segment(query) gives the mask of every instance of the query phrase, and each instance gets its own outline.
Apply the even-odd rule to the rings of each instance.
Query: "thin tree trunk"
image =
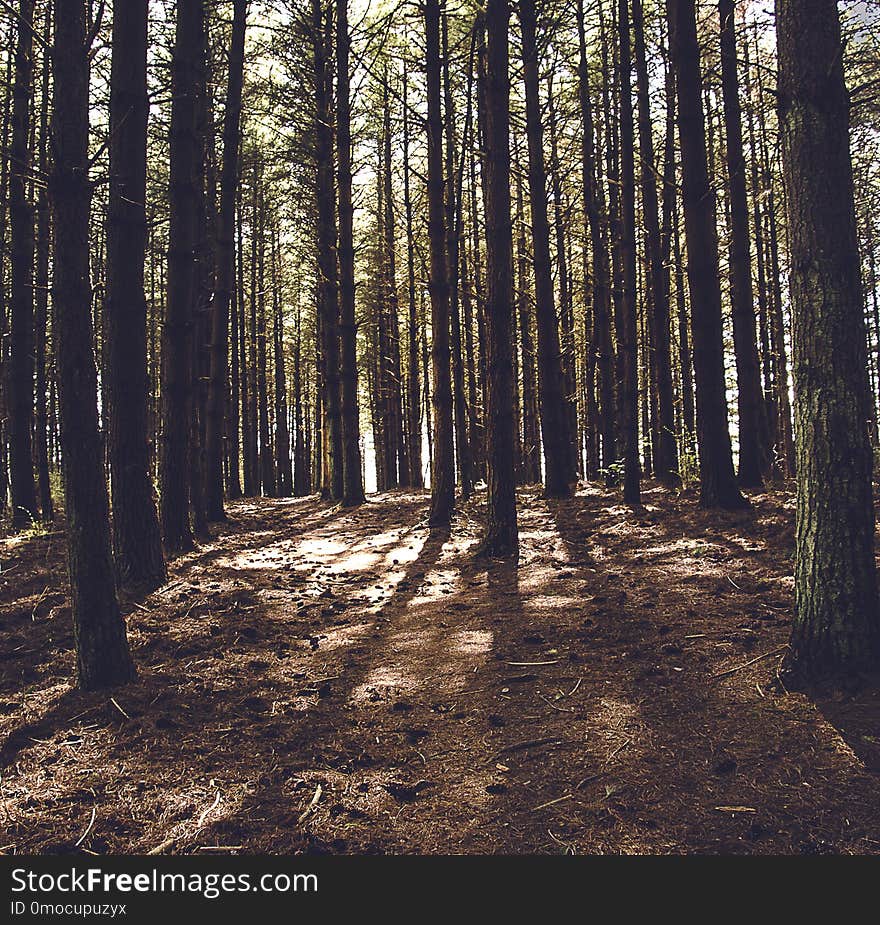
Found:
[[[35,448],[41,516],[44,523],[51,523],[55,517],[51,491],[47,399],[47,356],[49,309],[50,218],[48,196],[45,185],[41,185],[37,197],[36,222],[35,326],[35,388],[36,392],[35,411]],[[48,55],[44,55],[42,79],[39,142],[39,170],[43,177],[47,176],[49,168],[48,148],[50,81],[51,68]],[[47,47],[51,40],[51,4],[47,4],[43,34]],[[156,523],[155,507],[152,516]],[[159,546],[161,554],[161,540],[159,536]]]
[[[221,175],[216,258],[216,284],[211,321],[209,388],[206,427],[206,490],[205,505],[207,518],[212,521],[224,520],[222,463],[229,405],[228,365],[229,361],[229,315],[234,279],[235,196],[239,173],[240,126],[242,98],[244,50],[248,1],[235,0],[234,6],[223,134],[223,158]]]
[[[630,505],[640,505],[640,468],[638,442],[638,388],[636,278],[634,134],[631,87],[630,29],[626,0],[619,0],[618,16],[620,94],[620,172],[621,230],[620,247],[622,268],[620,310],[616,327],[619,368],[619,407],[622,417],[620,425],[623,436],[624,466],[623,499]]]
[[[348,0],[336,0],[337,45],[336,56],[337,71],[336,112],[337,189],[339,222],[339,330],[341,341],[341,390],[343,494],[343,506],[357,506],[365,501],[360,445],[357,357],[357,328],[355,318],[355,288],[351,148],[350,63],[350,39],[348,21]]]
[[[27,188],[32,168],[32,158],[30,145],[33,65],[34,0],[18,0],[18,35],[15,56],[14,82],[12,88],[12,126],[10,150],[9,207],[11,238],[11,316],[7,381],[7,411],[13,526],[26,526],[37,513],[36,483],[34,478],[32,433],[34,420],[34,208],[27,195]]]
[[[529,158],[529,179],[536,300],[538,357],[538,375],[544,458],[544,492],[549,499],[571,495],[574,476],[571,465],[568,417],[565,410],[565,399],[558,326],[551,270],[545,167],[543,157],[543,133],[538,78],[538,59],[536,43],[536,14],[533,0],[519,0],[519,10],[527,116],[527,131]]]
[[[403,84],[403,137],[404,201],[407,237],[408,349],[407,375],[408,457],[410,464],[410,485],[420,488],[424,486],[422,455],[422,442],[420,398],[418,335],[416,308],[415,252],[413,236],[413,210],[410,187],[408,83],[405,58],[404,61]]]
[[[431,305],[434,429],[434,452],[431,476],[432,496],[429,523],[432,527],[447,527],[450,523],[455,501],[455,472],[452,395],[450,364],[450,297],[444,212],[443,127],[441,116],[440,33],[440,0],[426,0],[424,8],[426,45],[428,165],[428,232],[430,248],[430,272],[429,287]]]
[[[755,323],[755,309],[752,287],[748,213],[737,63],[737,47],[734,17],[734,0],[718,0],[721,31],[721,63],[730,219],[729,259],[730,273],[730,294],[738,388],[739,436],[739,483],[745,487],[760,487],[769,466],[767,421],[761,386]]]
[[[657,438],[653,460],[653,474],[663,483],[672,484],[676,481],[678,465],[676,444],[671,360],[669,278],[664,268],[663,243],[659,218],[651,112],[649,97],[650,90],[641,0],[632,0],[632,11],[635,65],[637,76],[639,134],[641,166],[642,207],[645,230],[646,269],[652,310],[650,351],[656,376],[656,389],[651,391],[656,397],[657,412],[656,419]],[[664,222],[664,227],[668,251],[668,229]],[[664,208],[664,220],[669,210]]]

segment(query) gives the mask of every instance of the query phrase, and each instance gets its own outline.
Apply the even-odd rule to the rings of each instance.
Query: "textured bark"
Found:
[[[260,445],[259,456],[260,484],[263,496],[274,497],[276,493],[275,468],[269,414],[269,384],[266,305],[266,240],[268,231],[267,210],[265,199],[265,188],[261,181],[260,192],[258,232],[259,248],[258,269],[257,330],[257,379],[259,434]]]
[[[280,274],[280,245],[277,225],[273,223],[272,234],[271,267],[273,302],[273,344],[275,441],[276,493],[278,497],[288,497],[292,494],[293,484],[288,413],[287,382],[284,348],[284,318]]]
[[[36,216],[35,324],[35,453],[41,518],[45,524],[54,520],[54,509],[50,483],[49,426],[47,399],[47,361],[49,308],[50,214],[47,190],[43,184],[37,193]],[[49,166],[48,148],[51,65],[46,57],[43,64],[41,95],[39,139],[39,170],[44,177],[48,174]],[[43,34],[46,44],[51,43],[51,4],[47,4]]]
[[[622,266],[620,308],[616,326],[617,346],[619,361],[618,406],[621,417],[620,426],[623,439],[624,468],[623,491],[624,501],[632,505],[640,505],[640,467],[638,441],[638,377],[637,342],[634,132],[631,87],[630,27],[626,0],[618,0],[618,41],[620,88],[620,158],[621,224],[620,249]]]
[[[387,323],[387,367],[386,390],[387,423],[389,458],[389,474],[393,476],[391,487],[409,484],[409,467],[404,436],[401,379],[399,324],[399,303],[396,273],[396,244],[392,173],[392,146],[390,102],[387,73],[383,80],[383,189],[385,252],[384,266],[385,276],[385,303]]]
[[[180,0],[177,7],[175,45],[172,61],[172,95],[169,198],[170,213],[166,312],[162,334],[162,402],[163,434],[160,470],[161,496],[160,514],[163,538],[167,552],[175,553],[191,549],[194,543],[190,518],[190,472],[189,457],[191,436],[193,307],[197,297],[196,263],[198,191],[196,183],[198,154],[197,125],[201,0]]]
[[[516,216],[517,306],[518,311],[522,375],[522,405],[523,413],[521,481],[525,484],[535,484],[541,480],[540,460],[541,452],[536,364],[536,358],[533,335],[533,315],[529,281],[529,265],[526,236],[527,232],[525,215],[522,176],[518,159],[515,165]]]
[[[589,267],[592,273],[591,326],[585,318],[585,339],[588,345],[587,366],[588,434],[595,433],[595,438],[587,446],[587,478],[594,478],[599,472],[601,438],[606,465],[613,456],[613,425],[614,389],[610,337],[610,271],[603,227],[604,196],[598,178],[585,31],[584,0],[579,0],[576,9],[579,51],[578,64],[578,96],[581,118],[581,144],[583,199],[585,230],[590,242]],[[599,401],[597,406],[595,372],[598,372]],[[585,281],[588,276],[585,248]]]
[[[89,62],[86,35],[86,4],[81,0],[55,0],[54,80],[56,89],[53,125],[53,163],[49,190],[56,236],[53,306],[56,347],[69,573],[78,683],[82,689],[93,690],[127,682],[135,675],[117,599],[111,545],[108,496],[103,470],[102,445],[97,412],[97,376],[92,344],[88,243],[91,188],[88,171],[89,97]]]
[[[13,526],[26,526],[37,513],[36,481],[34,477],[32,432],[34,421],[34,208],[26,193],[33,164],[30,145],[33,63],[34,0],[19,0],[17,13],[18,28],[12,97],[9,191],[11,282],[9,358],[6,383],[9,460]]]
[[[322,481],[322,488],[331,500],[343,499],[344,476],[342,416],[340,400],[339,305],[340,291],[337,264],[337,233],[334,196],[332,121],[332,79],[329,59],[330,23],[323,25],[321,4],[315,0],[312,4],[316,111],[315,136],[317,216],[317,254],[319,281],[320,345],[323,374],[322,385],[322,445],[328,470],[326,483]]]
[[[209,389],[206,425],[206,489],[205,506],[207,518],[213,522],[225,519],[223,500],[223,460],[229,401],[228,369],[229,359],[229,316],[234,280],[235,194],[239,175],[240,121],[241,116],[245,35],[248,1],[235,0],[234,7],[223,131],[223,157],[220,182],[220,203],[218,219],[216,256],[216,282],[211,319]]]
[[[440,32],[440,0],[426,0],[424,8],[426,48],[428,172],[428,231],[430,254],[429,290],[431,301],[432,354],[434,427],[433,464],[431,474],[432,497],[429,524],[433,527],[446,527],[450,523],[455,501],[455,463],[450,355],[450,296],[444,209],[443,128],[441,115]]]
[[[513,394],[515,389],[512,364],[512,237],[510,192],[509,109],[509,68],[508,31],[510,11],[507,0],[488,0],[486,14],[487,54],[485,163],[488,174],[486,187],[489,195],[485,204],[487,229],[487,295],[486,318],[488,383],[486,416],[487,500],[487,526],[482,548],[486,554],[499,557],[515,556],[518,550],[515,474]]]
[[[544,459],[544,492],[550,499],[571,495],[574,476],[571,464],[569,421],[566,411],[558,325],[551,270],[549,227],[547,208],[546,174],[543,152],[543,131],[538,81],[538,60],[536,42],[536,16],[534,0],[519,0],[519,11],[522,39],[523,72],[526,98],[529,163],[528,177],[530,197],[537,320],[538,374]]]
[[[835,1],[776,0],[779,59],[778,105],[790,246],[797,461],[797,511],[795,581],[796,598],[791,650],[793,665],[809,676],[836,675],[845,679],[858,669],[876,669],[880,663],[880,618],[874,550],[874,521],[871,477],[872,455],[867,424],[869,417],[866,340],[849,139],[849,99],[844,79],[840,25]]]
[[[642,210],[645,229],[646,275],[652,312],[650,349],[656,380],[652,393],[656,398],[656,437],[652,461],[654,477],[669,485],[676,481],[678,465],[675,430],[671,356],[669,283],[664,259],[659,216],[655,161],[649,93],[649,81],[641,0],[632,0],[632,13],[635,67],[637,76],[639,140],[641,165]]]
[[[422,435],[420,401],[418,331],[416,304],[415,251],[413,236],[413,209],[411,195],[409,153],[410,145],[410,124],[406,62],[404,58],[403,89],[403,122],[404,202],[407,238],[408,343],[407,362],[407,421],[408,457],[410,465],[410,484],[414,487],[424,487],[424,478],[422,468]]]
[[[719,14],[721,26],[721,62],[730,218],[729,264],[730,268],[730,294],[738,388],[737,396],[739,417],[739,483],[745,487],[759,487],[769,467],[767,418],[761,386],[755,322],[755,308],[752,288],[748,209],[742,134],[742,123],[737,66],[737,46],[734,17],[734,0],[719,0]]]
[[[578,421],[573,302],[569,265],[568,230],[568,218],[563,199],[559,142],[558,115],[551,72],[548,78],[549,133],[550,137],[550,174],[553,206],[555,245],[561,328],[560,343],[564,391],[564,408],[567,419],[571,473],[581,475],[582,465],[578,448]]]
[[[442,18],[442,68],[444,103],[445,149],[447,263],[450,282],[450,307],[454,426],[457,466],[457,478],[462,499],[466,500],[472,493],[474,480],[468,429],[460,306],[460,264],[459,257],[460,243],[461,189],[455,163],[456,117],[450,73],[447,18],[444,11]],[[471,117],[470,98],[467,94],[468,107],[465,123],[463,146],[467,144]]]
[[[110,103],[110,192],[107,219],[107,247],[105,321],[109,452],[111,484],[113,546],[118,574],[123,585],[156,587],[166,579],[160,528],[149,469],[147,335],[147,311],[145,291],[147,128],[147,0],[134,0],[114,7]]]
[[[733,466],[724,374],[721,303],[718,257],[718,243],[713,201],[709,182],[705,127],[701,94],[700,58],[696,27],[694,0],[668,0],[671,60],[676,74],[679,137],[682,163],[682,198],[684,209],[696,390],[697,432],[700,459],[701,503],[704,507],[740,508],[747,504],[738,487]]]
[[[357,356],[357,328],[355,318],[355,298],[351,145],[350,75],[349,67],[350,43],[347,0],[336,0],[337,41],[336,56],[337,71],[336,112],[337,187],[339,223],[339,329],[341,344],[341,390],[343,488],[342,501],[345,506],[356,506],[365,500],[360,449]]]

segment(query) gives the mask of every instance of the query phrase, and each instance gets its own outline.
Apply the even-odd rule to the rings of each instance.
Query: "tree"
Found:
[[[244,52],[248,1],[235,0],[234,6],[226,101],[223,128],[223,160],[221,176],[216,257],[216,285],[211,322],[210,361],[210,375],[206,429],[206,514],[209,520],[222,520],[225,516],[223,501],[223,456],[228,400],[229,314],[234,278],[235,195],[239,174],[239,161]]]
[[[12,126],[10,150],[9,205],[11,240],[11,301],[10,342],[7,381],[7,402],[10,474],[13,524],[20,527],[28,524],[37,511],[36,485],[34,476],[32,431],[34,419],[34,210],[26,193],[32,167],[32,156],[30,146],[33,64],[34,0],[20,0],[18,10],[18,32],[12,93]]]
[[[537,20],[534,0],[519,0],[519,15],[522,38],[523,75],[525,87],[528,149],[528,175],[532,224],[532,237],[537,319],[538,373],[545,473],[544,490],[549,499],[571,495],[574,474],[571,467],[569,420],[565,407],[558,324],[551,271],[549,227],[542,122],[538,76],[538,55],[536,39]]]
[[[454,506],[455,473],[450,360],[450,297],[444,212],[443,132],[440,105],[440,0],[426,0],[424,9],[426,46],[428,163],[428,231],[430,250],[430,280],[433,390],[434,424],[434,451],[431,479],[432,498],[429,522],[432,527],[449,526]]]
[[[619,0],[618,11],[620,94],[620,189],[621,211],[620,246],[622,273],[620,280],[620,306],[616,327],[619,363],[618,406],[621,417],[620,426],[623,439],[624,466],[623,497],[628,504],[640,505],[640,468],[638,444],[638,389],[636,299],[635,185],[633,112],[632,107],[631,78],[630,27],[626,0]]]
[[[792,664],[805,675],[851,677],[855,670],[876,668],[880,662],[880,619],[874,551],[874,522],[871,478],[872,455],[867,424],[870,417],[865,328],[849,137],[849,99],[844,76],[840,27],[835,1],[776,0],[779,64],[778,103],[791,257],[790,283],[793,313],[793,359],[797,460],[797,509],[794,619],[791,646]]]
[[[173,554],[193,548],[194,540],[190,518],[190,459],[192,388],[192,344],[193,310],[197,295],[195,258],[198,234],[197,217],[199,191],[197,185],[199,146],[197,136],[197,121],[201,40],[202,0],[178,0],[175,41],[172,63],[172,93],[169,198],[170,213],[168,257],[167,301],[162,340],[162,399],[163,437],[160,469],[161,491],[161,526],[166,549]]]
[[[645,227],[645,240],[647,284],[651,309],[651,351],[656,374],[657,420],[658,438],[652,462],[654,475],[663,482],[670,484],[676,482],[678,465],[675,431],[670,338],[670,312],[669,279],[664,270],[664,257],[659,216],[647,62],[642,5],[641,0],[632,0],[632,15],[634,54],[637,77],[639,140],[641,165],[642,208]]]
[[[728,188],[730,203],[730,296],[737,372],[739,424],[739,482],[744,487],[759,487],[769,466],[767,418],[761,386],[755,322],[755,310],[752,286],[748,212],[737,65],[737,47],[734,17],[734,0],[719,0],[719,13],[721,28],[721,62]]]
[[[696,389],[697,429],[700,469],[700,501],[703,506],[735,509],[748,505],[739,490],[733,466],[724,375],[721,300],[718,258],[718,238],[708,172],[705,125],[701,91],[700,55],[696,27],[694,0],[667,0],[670,37],[670,55],[675,72],[678,104],[677,111],[682,170],[682,194],[687,252],[687,273],[691,303],[693,354]]]
[[[510,11],[508,0],[488,0],[486,12],[487,51],[485,165],[487,171],[486,232],[487,282],[486,323],[488,379],[486,397],[487,525],[482,549],[491,556],[514,556],[518,549],[517,516],[516,510],[513,395],[515,391],[512,357],[513,286],[511,276],[513,255],[510,188],[509,111],[509,67],[508,34]]]
[[[89,691],[130,681],[135,674],[117,598],[111,543],[108,494],[104,476],[97,408],[97,373],[92,347],[91,296],[89,281],[89,219],[91,192],[89,173],[89,51],[86,27],[86,4],[81,0],[55,0],[53,162],[49,190],[55,230],[55,265],[53,303],[65,505],[67,517],[68,566],[79,687]]]
[[[109,453],[111,480],[113,545],[118,573],[123,585],[156,587],[167,579],[161,537],[150,472],[148,425],[147,319],[144,283],[147,233],[146,196],[148,98],[147,93],[147,0],[114,5],[113,22],[109,135],[110,167],[110,188],[107,218],[107,244],[105,320]]]
[[[341,389],[343,506],[357,506],[365,500],[359,443],[360,439],[357,360],[357,328],[355,318],[355,294],[351,146],[350,65],[350,39],[348,21],[348,0],[336,0],[337,72],[336,127],[338,213],[339,217],[339,328],[341,344]]]

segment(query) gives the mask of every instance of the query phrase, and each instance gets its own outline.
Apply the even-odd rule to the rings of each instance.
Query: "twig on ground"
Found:
[[[318,784],[311,801],[304,811],[300,815],[297,820],[298,824],[302,824],[317,804],[322,794],[322,786]]]
[[[716,679],[730,675],[739,671],[766,658],[776,655],[788,649],[788,644],[786,644],[756,657],[736,667],[711,675],[711,679]]]
[[[217,807],[221,799],[221,794],[219,789],[211,806],[206,808],[201,814],[197,823],[197,830],[201,829],[207,816]]]
[[[75,847],[79,847],[83,842],[90,832],[95,821],[96,815],[96,810],[93,806],[91,816],[88,826],[80,837],[75,843]]]
[[[127,713],[113,697],[109,697],[110,701],[125,718],[129,720],[132,718]]]

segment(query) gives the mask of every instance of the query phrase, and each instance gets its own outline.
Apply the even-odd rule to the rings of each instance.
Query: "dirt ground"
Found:
[[[0,849],[5,853],[777,853],[876,853],[880,847],[880,696],[874,691],[816,701],[787,690],[777,675],[791,622],[793,534],[792,498],[783,493],[753,497],[754,511],[733,515],[700,512],[694,501],[651,486],[644,511],[632,513],[613,494],[591,487],[565,503],[547,503],[531,488],[520,493],[521,556],[518,567],[476,560],[469,550],[481,533],[482,499],[457,514],[450,534],[428,534],[426,493],[388,493],[349,513],[314,499],[243,501],[230,506],[232,521],[221,534],[172,566],[169,585],[124,607],[140,680],[109,695],[76,692],[62,534],[8,539],[0,545]]]

